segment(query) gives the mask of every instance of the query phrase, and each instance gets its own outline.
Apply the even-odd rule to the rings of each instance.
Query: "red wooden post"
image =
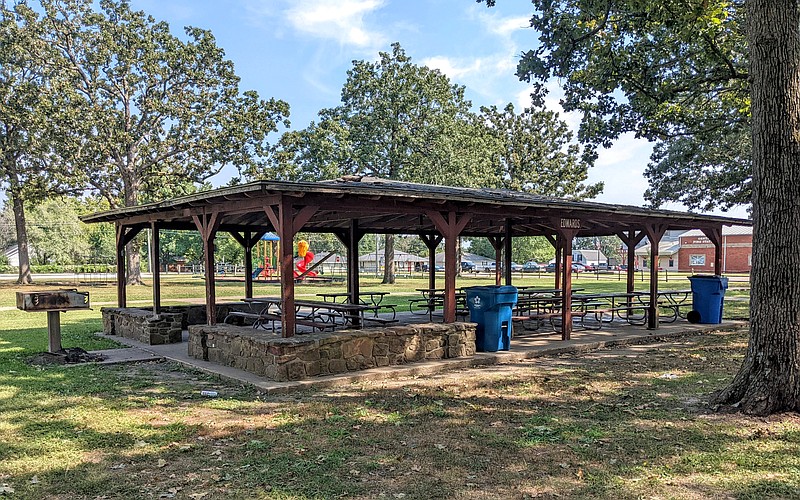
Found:
[[[219,211],[211,211],[213,212],[193,215],[194,222],[200,233],[203,243],[205,273],[206,307],[207,324],[212,325],[216,324],[216,319],[214,252],[214,240],[222,217]]]
[[[428,288],[432,289],[436,289],[435,260],[435,255],[436,249],[443,238],[442,235],[436,235],[434,234],[428,235],[420,234],[420,238],[426,246],[429,252],[428,261],[429,279]]]
[[[501,262],[502,262],[502,250],[505,242],[505,238],[501,236],[488,236],[487,238],[493,247],[495,251],[495,284],[499,286],[502,284]]]
[[[627,254],[626,287],[626,291],[630,294],[634,292],[635,286],[635,248],[643,238],[645,234],[644,230],[637,233],[635,230],[630,230],[626,233],[622,232],[617,233],[617,235],[626,246]]]
[[[272,206],[265,206],[264,210],[280,239],[279,257],[280,261],[281,299],[281,313],[282,337],[290,337],[295,334],[296,316],[294,296],[294,273],[293,244],[294,236],[317,211],[318,206],[304,206],[295,215],[293,204],[288,197],[282,196],[278,205],[277,214]]]
[[[702,231],[711,241],[715,246],[714,269],[714,275],[722,275],[723,271],[722,266],[722,225],[712,228],[702,229]]]
[[[645,226],[644,230],[647,235],[651,247],[650,262],[650,299],[648,307],[648,314],[647,329],[658,329],[659,325],[658,292],[659,245],[660,241],[666,231],[667,226],[662,224],[651,224]]]
[[[150,252],[151,250],[151,261],[154,268],[150,270],[153,277],[153,314],[156,315],[160,314],[161,309],[160,284],[160,262],[159,239],[159,229],[156,222],[151,222],[151,226],[152,238]]]
[[[571,296],[572,292],[572,275],[571,271],[572,257],[572,242],[575,232],[570,231],[562,233],[561,243],[563,258],[563,274],[562,297],[562,340],[570,340],[571,336],[572,326]]]
[[[510,219],[506,219],[505,223],[504,240],[504,261],[505,285],[512,285],[512,271],[511,267],[512,259],[512,228]]]
[[[126,253],[125,246],[142,230],[144,226],[127,227],[121,224],[117,224],[116,229],[116,245],[117,267],[117,291],[118,307],[126,307]]]
[[[360,301],[360,286],[359,263],[359,243],[364,234],[359,228],[357,219],[353,219],[350,224],[350,228],[347,235],[348,239],[347,248],[348,272],[347,285],[348,289],[349,299],[352,304],[358,304]],[[360,323],[360,318],[356,313],[350,318],[354,325],[358,326]]]
[[[445,289],[443,310],[444,320],[445,323],[451,323],[455,322],[456,316],[456,305],[455,292],[458,261],[457,262],[456,245],[457,239],[464,228],[471,218],[471,214],[462,215],[460,219],[454,211],[448,212],[446,220],[442,213],[430,211],[428,215],[445,240]]]
[[[125,235],[125,226],[118,223],[116,227],[116,233],[117,285],[117,303],[118,307],[122,308],[126,307],[126,258],[124,237]]]
[[[558,289],[562,289],[562,279],[564,271],[563,258],[563,251],[564,243],[563,238],[560,234],[556,236],[555,255],[555,267],[554,271],[555,277],[554,288]]]

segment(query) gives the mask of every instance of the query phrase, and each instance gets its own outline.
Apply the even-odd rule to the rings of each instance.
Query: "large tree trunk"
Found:
[[[19,265],[18,266],[19,272],[17,284],[28,284],[33,283],[30,265],[28,241],[23,199],[18,192],[18,183],[13,175],[12,188],[9,192],[12,199],[13,210],[15,223]]]
[[[126,245],[127,278],[125,282],[129,285],[143,285],[141,273],[141,259],[140,254],[141,244],[137,240],[138,236]],[[125,184],[124,189],[124,196],[125,206],[129,207],[137,205],[138,199],[139,183],[129,179]],[[128,175],[132,177],[133,173]]]
[[[736,405],[747,414],[765,415],[781,411],[800,410],[800,281],[797,277],[797,270],[800,266],[800,256],[792,250],[800,239],[800,90],[800,18],[797,0],[753,0],[748,2],[748,40],[750,48],[753,136],[753,176],[752,180],[754,233],[751,276],[750,339],[745,359],[732,384],[715,396],[716,403]]]
[[[390,234],[386,234],[384,239],[385,243],[385,253],[384,258],[385,266],[382,284],[395,284],[394,259],[394,235]]]

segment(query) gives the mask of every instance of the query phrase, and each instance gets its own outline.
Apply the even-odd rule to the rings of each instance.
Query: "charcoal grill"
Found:
[[[30,312],[47,312],[49,343],[48,341],[49,352],[54,353],[62,352],[60,322],[60,313],[71,310],[90,309],[89,292],[80,292],[75,289],[62,290],[22,292],[17,292],[16,296],[18,309]]]

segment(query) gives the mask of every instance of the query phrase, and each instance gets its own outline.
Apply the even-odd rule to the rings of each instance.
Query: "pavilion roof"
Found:
[[[236,231],[261,229],[274,230],[263,208],[288,199],[298,212],[302,207],[318,207],[301,230],[312,232],[334,232],[348,227],[351,219],[358,219],[361,230],[370,233],[428,234],[436,232],[435,226],[425,214],[430,212],[468,214],[472,216],[461,234],[467,236],[503,234],[506,220],[510,220],[514,236],[551,234],[559,219],[579,220],[581,227],[580,236],[609,235],[628,229],[639,228],[645,223],[660,223],[671,229],[697,229],[733,225],[751,225],[750,220],[622,205],[564,199],[500,189],[482,189],[420,184],[366,177],[348,176],[336,180],[307,182],[260,181],[208,191],[139,206],[122,208],[93,214],[82,218],[86,223],[113,222],[128,226],[144,225],[154,222],[165,228],[194,229],[193,215],[218,211],[222,217],[219,230]]]

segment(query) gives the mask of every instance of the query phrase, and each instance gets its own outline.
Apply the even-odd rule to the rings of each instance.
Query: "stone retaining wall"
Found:
[[[105,307],[101,308],[104,333],[108,335],[118,335],[152,345],[182,342],[182,331],[187,329],[191,325],[206,324],[206,313],[204,305],[180,305],[162,307],[162,311],[158,317],[153,316],[152,308],[115,308]],[[247,303],[224,303],[217,305],[217,317],[223,319],[227,316],[230,311],[251,311]]]
[[[284,339],[270,332],[223,324],[213,326],[199,325],[189,327],[189,356],[245,370],[276,381],[300,380],[305,378],[429,360],[472,356],[475,352],[475,324],[469,323],[411,325],[299,335]]]

